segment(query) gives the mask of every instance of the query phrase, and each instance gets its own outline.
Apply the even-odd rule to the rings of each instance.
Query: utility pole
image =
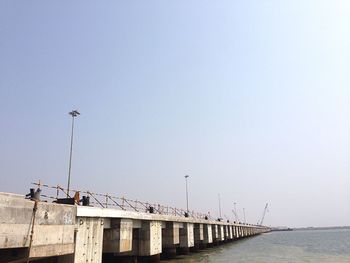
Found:
[[[73,143],[74,127],[74,123],[75,117],[79,116],[80,114],[77,110],[73,110],[70,112],[69,113],[72,117],[71,135],[70,148],[69,168],[68,175],[67,192],[67,199],[69,196],[70,187],[71,173],[72,155],[73,147]]]

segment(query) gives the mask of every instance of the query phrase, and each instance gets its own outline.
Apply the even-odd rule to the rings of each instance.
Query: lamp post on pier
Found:
[[[185,176],[186,186],[186,202],[187,210],[187,214],[189,214],[189,210],[188,199],[188,181],[189,175],[185,175],[184,178]]]
[[[236,207],[236,202],[234,202],[234,209],[235,221],[238,222],[238,217]]]
[[[72,155],[73,145],[74,126],[74,121],[76,117],[80,115],[80,114],[77,110],[73,110],[70,112],[69,113],[72,117],[71,135],[70,148],[69,168],[68,173],[67,193],[67,199],[69,196],[70,187],[71,173]]]
[[[218,198],[219,208],[219,219],[222,220],[221,207],[221,199],[220,194],[218,194]]]

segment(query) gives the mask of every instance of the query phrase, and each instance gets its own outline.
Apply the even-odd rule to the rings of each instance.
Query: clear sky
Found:
[[[72,175],[72,187],[176,206],[186,208],[184,174],[189,174],[189,208],[218,215],[218,193],[221,194],[223,214],[232,218],[231,210],[235,201],[241,217],[244,206],[248,222],[256,223],[261,216],[266,201],[271,206],[265,220],[267,225],[312,226],[350,225],[350,2],[346,0],[234,1],[190,1],[30,1],[2,0],[0,7],[0,191],[26,194],[32,181],[41,180],[50,184],[67,184],[71,118],[67,112],[76,108],[82,112],[76,123]]]

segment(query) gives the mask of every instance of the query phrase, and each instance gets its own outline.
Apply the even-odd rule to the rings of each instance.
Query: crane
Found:
[[[235,210],[232,210],[233,216],[234,214],[235,220],[233,221],[238,222],[239,220],[238,215]]]
[[[260,224],[258,221],[258,225],[261,225],[259,226],[263,225],[264,217],[265,219],[266,212],[268,212],[268,203],[266,203],[263,213],[262,218],[260,222]]]

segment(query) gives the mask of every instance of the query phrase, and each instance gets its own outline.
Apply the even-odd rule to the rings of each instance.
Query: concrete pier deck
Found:
[[[158,262],[161,254],[166,257],[173,257],[180,253],[189,253],[194,250],[198,250],[214,244],[218,244],[256,235],[270,231],[268,227],[240,223],[224,222],[207,219],[120,210],[116,209],[60,204],[38,201],[28,200],[24,196],[7,193],[0,193],[0,263],[9,263],[34,261],[40,259],[45,260],[40,262],[74,263],[101,262],[115,262],[122,258],[129,259],[135,259]]]

